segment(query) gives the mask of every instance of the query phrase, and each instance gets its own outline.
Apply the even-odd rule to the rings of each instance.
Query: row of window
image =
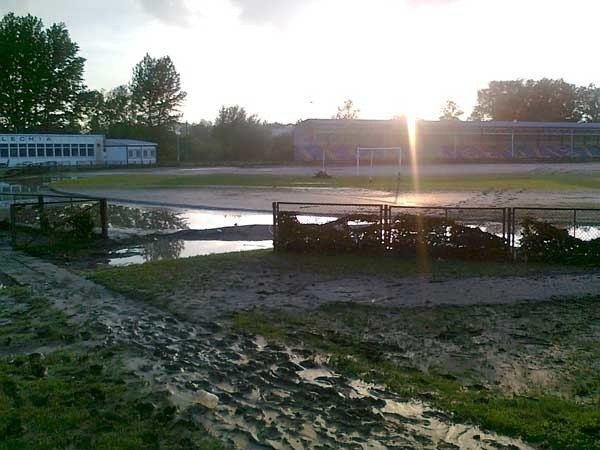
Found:
[[[28,158],[41,157],[45,158],[50,157],[95,157],[95,148],[94,144],[16,144],[0,143],[0,158]]]
[[[142,156],[142,150],[138,149],[134,150],[130,149],[128,151],[128,158],[132,159],[135,158],[141,158]],[[155,150],[153,149],[147,150],[149,149],[144,149],[143,152],[143,158],[154,158],[155,156]]]

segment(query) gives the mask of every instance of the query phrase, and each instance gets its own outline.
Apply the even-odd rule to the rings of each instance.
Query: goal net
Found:
[[[361,176],[361,164],[364,164],[364,160],[365,158],[368,166],[368,173],[371,178],[373,175],[373,170],[374,158],[376,154],[383,154],[383,158],[387,160],[393,160],[397,161],[398,169],[399,174],[402,164],[402,147],[356,147],[356,175]]]

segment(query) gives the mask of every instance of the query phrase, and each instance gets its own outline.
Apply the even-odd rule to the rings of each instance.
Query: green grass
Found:
[[[122,362],[130,354],[126,348],[93,344],[97,337],[92,330],[79,327],[69,322],[62,312],[55,309],[42,297],[24,287],[7,287],[0,290],[0,372],[0,450],[73,448],[80,449],[221,449],[221,444],[208,436],[205,430],[171,405],[166,394],[153,393],[146,383],[126,370]],[[36,353],[42,348],[45,354]]]
[[[282,340],[293,345],[299,341],[309,349],[330,354],[330,365],[339,372],[349,377],[359,377],[367,381],[385,384],[389,389],[399,394],[407,400],[418,399],[449,413],[458,421],[473,423],[502,434],[523,439],[527,442],[545,449],[600,449],[600,402],[596,400],[583,403],[570,399],[542,393],[527,395],[515,395],[503,392],[496,388],[472,382],[464,383],[452,374],[442,370],[421,371],[409,365],[400,363],[387,357],[384,346],[335,332],[324,332],[313,312],[302,316],[279,312],[252,311],[236,313],[233,319],[233,327],[240,332],[259,334],[271,339]],[[343,309],[347,311],[345,319],[364,324],[364,313],[347,305],[339,306],[326,311],[322,321],[338,321]],[[412,309],[405,309],[407,323],[414,319]],[[600,384],[596,376],[597,388]]]
[[[345,187],[364,188],[388,191],[399,189],[404,192],[414,189],[412,177],[402,177],[399,183],[396,177],[374,177],[372,181],[365,177],[344,176],[327,179],[319,179],[308,176],[248,175],[220,175],[214,174],[198,175],[117,174],[63,180],[53,183],[53,188],[75,191],[79,189],[133,189],[156,188],[190,188],[212,186],[279,187]],[[600,189],[600,176],[584,174],[544,174],[535,176],[529,175],[444,176],[421,177],[420,186],[422,191],[469,191],[523,189],[535,191],[564,191],[584,189]]]

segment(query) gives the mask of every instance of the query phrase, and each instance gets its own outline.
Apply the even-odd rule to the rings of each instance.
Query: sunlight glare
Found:
[[[411,114],[407,114],[406,116],[408,139],[410,156],[411,164],[411,174],[413,182],[413,188],[415,193],[419,193],[419,173],[417,153],[417,121],[416,116]]]

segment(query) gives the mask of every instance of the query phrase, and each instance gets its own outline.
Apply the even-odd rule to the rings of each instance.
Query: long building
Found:
[[[418,121],[416,125],[416,154],[421,161],[486,161],[583,159],[600,158],[600,123],[530,122],[506,122],[494,121],[466,122],[458,121]],[[294,132],[294,160],[301,162],[315,162],[324,160],[343,163],[356,161],[357,147],[401,147],[405,156],[410,157],[406,122],[402,120],[360,120],[310,119],[297,125]],[[373,153],[377,161],[397,159],[397,151]],[[371,157],[367,152],[361,152],[361,158]]]
[[[156,164],[157,144],[150,142],[125,139],[107,139],[102,135],[64,134],[0,134],[0,166],[16,167],[27,165],[55,165],[78,166],[101,165]]]

